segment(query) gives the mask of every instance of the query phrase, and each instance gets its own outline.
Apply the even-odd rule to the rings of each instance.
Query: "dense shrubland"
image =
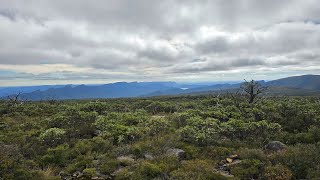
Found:
[[[0,103],[0,179],[89,179],[93,178],[108,179],[312,179],[320,176],[320,99],[315,97],[273,97],[265,98],[253,103],[247,100],[245,96],[232,96],[227,95],[218,97],[209,96],[190,96],[120,99],[73,101],[35,102],[22,103],[11,105],[4,101]],[[285,149],[278,151],[271,150],[264,147],[271,141],[279,141],[285,144]]]

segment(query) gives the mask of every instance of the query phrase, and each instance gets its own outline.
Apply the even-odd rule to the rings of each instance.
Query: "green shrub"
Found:
[[[239,156],[243,159],[256,159],[262,161],[262,162],[267,161],[268,161],[268,157],[267,156],[262,149],[253,149],[245,148],[241,148],[238,152]]]
[[[133,176],[137,179],[150,179],[155,178],[161,175],[161,171],[160,167],[155,164],[154,164],[147,162],[141,162],[135,170],[134,169]]]
[[[271,123],[263,120],[264,121],[250,122],[246,122],[242,120],[238,120],[232,119],[227,122],[221,124],[221,135],[225,136],[231,139],[247,140],[259,142],[263,142],[273,137],[279,132],[280,132],[281,127],[279,124],[275,123]]]
[[[318,158],[314,158],[319,155],[320,151],[320,147],[319,146],[320,144],[297,144],[297,145],[289,147],[284,152],[272,154],[270,158],[273,164],[282,164],[288,167],[292,171],[293,177],[293,178],[298,179],[306,179],[306,178],[308,174],[308,170],[320,164],[320,162]]]
[[[101,173],[106,174],[110,174],[114,172],[119,166],[120,164],[116,159],[108,158],[104,158],[100,167],[100,169]]]
[[[123,169],[115,174],[115,180],[122,180],[135,179],[132,174],[127,168],[123,168]]]
[[[208,145],[214,143],[219,137],[219,124],[218,120],[210,118],[205,119],[205,120],[198,116],[199,117],[194,117],[187,119],[187,125],[184,127],[179,129],[179,133],[182,140],[188,142],[194,143],[198,145]]]
[[[142,124],[144,124],[144,128],[146,128],[146,130],[150,136],[154,136],[160,133],[161,132],[165,132],[170,127],[169,120],[168,122],[167,118],[161,117],[154,117],[147,120],[147,121]]]
[[[278,164],[274,166],[267,166],[264,171],[263,177],[268,180],[288,180],[292,179],[292,173],[289,168],[285,166],[280,164]]]
[[[59,166],[61,167],[66,165],[68,161],[68,157],[70,153],[69,150],[69,146],[66,144],[62,144],[64,145],[60,145],[54,148],[50,148],[47,150],[47,154],[42,157],[42,160],[41,160],[44,165],[50,165],[50,164]]]
[[[241,178],[242,179],[257,179],[261,176],[262,172],[263,163],[259,160],[255,159],[245,159],[247,160],[242,160],[241,163],[234,165],[230,167],[231,171],[230,172],[237,177]]]
[[[176,170],[171,172],[170,175],[173,179],[182,179],[180,180],[189,179],[213,179],[220,180],[229,179],[221,175],[213,169],[214,163],[207,160],[203,160],[197,159],[198,160],[193,160],[182,162],[181,166],[180,168]]]
[[[307,171],[307,179],[316,179],[320,177],[320,165],[316,165],[315,167],[310,167]]]
[[[83,175],[88,178],[90,178],[96,176],[96,168],[87,168],[83,170]]]

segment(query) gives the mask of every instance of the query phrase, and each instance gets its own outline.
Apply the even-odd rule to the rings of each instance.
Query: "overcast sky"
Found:
[[[241,80],[245,78],[264,79],[273,79],[286,76],[306,74],[320,74],[320,0],[184,0],[26,0],[0,0],[0,86],[14,85],[55,84],[105,83],[119,81],[173,81],[184,82],[197,81],[220,81]]]

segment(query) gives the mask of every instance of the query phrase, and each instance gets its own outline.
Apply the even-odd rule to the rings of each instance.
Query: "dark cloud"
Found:
[[[9,9],[0,9],[0,16],[2,16],[9,19],[9,20],[14,21],[16,18],[16,13]]]

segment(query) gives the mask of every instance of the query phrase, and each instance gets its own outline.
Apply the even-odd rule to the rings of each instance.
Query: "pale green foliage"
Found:
[[[54,146],[60,143],[63,139],[66,132],[64,129],[56,128],[51,128],[46,130],[42,133],[41,133],[39,138],[45,142],[47,144],[51,146]]]
[[[154,117],[152,118],[151,118],[147,121],[144,124],[144,126],[147,130],[149,134],[153,136],[159,133],[168,129],[170,125],[170,122],[166,119],[168,118],[162,117]]]
[[[281,127],[278,123],[271,123],[266,121],[248,122],[232,119],[226,122],[220,122],[219,120],[211,118],[203,119],[198,116],[196,117],[192,117],[187,120],[187,125],[179,130],[181,138],[185,141],[189,142],[193,142],[201,145],[205,145],[210,143],[214,143],[214,141],[222,137],[226,137],[231,139],[248,140],[258,140],[257,137],[259,137],[262,141],[267,140],[273,136],[280,131]]]
[[[251,122],[247,122],[239,120],[232,119],[227,122],[223,123],[221,123],[221,134],[229,138],[234,139],[241,139],[239,140],[248,139],[252,139],[257,140],[258,137],[263,139],[261,140],[266,140],[273,136],[280,131],[281,127],[278,123],[271,123],[264,120],[263,121]]]
[[[218,120],[210,118],[205,119],[205,120],[198,116],[199,117],[192,117],[188,119],[187,120],[187,125],[179,130],[181,138],[185,141],[189,142],[193,142],[198,144],[203,145],[210,143],[212,143],[217,137],[220,130],[219,124]]]
[[[108,137],[113,138],[114,143],[118,143],[131,141],[138,138],[141,134],[141,131],[139,127],[133,125],[136,125],[146,120],[146,115],[145,117],[144,112],[137,112],[135,113],[110,113],[109,115],[105,116],[101,116],[96,120],[95,125],[97,128],[103,132],[104,136]]]

